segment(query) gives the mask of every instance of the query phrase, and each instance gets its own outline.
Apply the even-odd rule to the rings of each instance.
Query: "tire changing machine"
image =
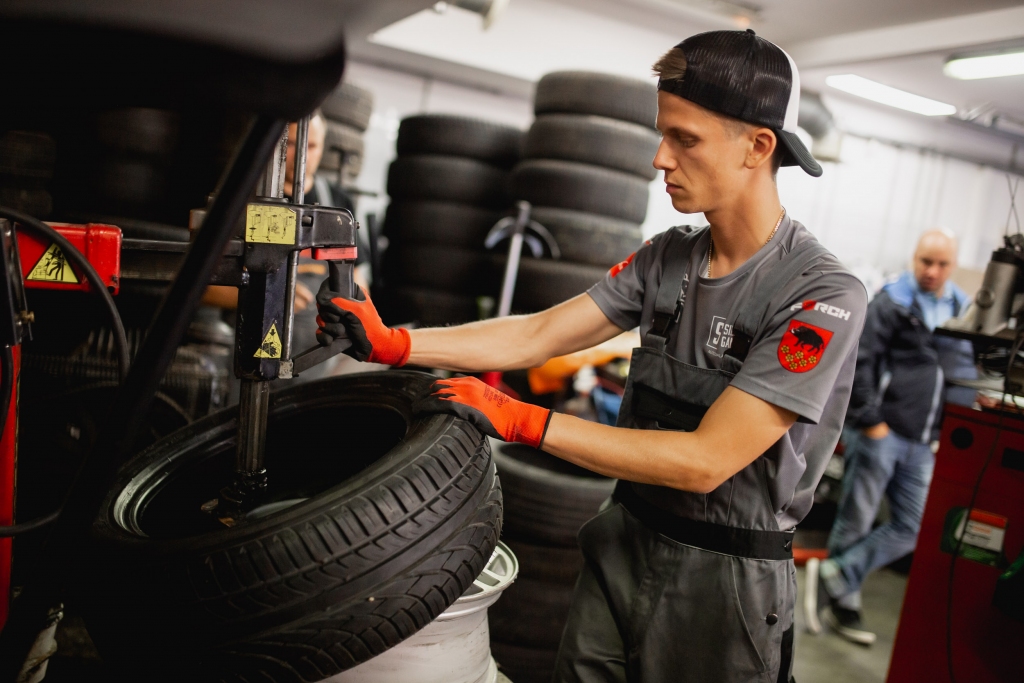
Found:
[[[205,209],[192,212],[190,243],[122,239],[111,226],[60,226],[45,252],[79,283],[89,280],[95,289],[115,288],[126,267],[151,279],[173,280],[146,338],[125,377],[96,446],[82,466],[61,510],[43,523],[53,522],[35,571],[7,618],[11,538],[0,541],[0,682],[15,681],[38,634],[49,625],[51,609],[60,604],[88,530],[119,466],[131,455],[130,444],[208,284],[236,285],[240,291],[234,368],[242,383],[235,479],[206,510],[230,526],[259,504],[267,479],[263,455],[270,380],[294,376],[348,348],[347,340],[293,354],[291,347],[293,304],[299,254],[308,249],[314,258],[329,261],[331,289],[351,296],[358,225],[349,211],[305,204],[301,186],[290,203],[282,198],[287,120],[300,120],[294,178],[304,180],[308,115],[340,80],[345,58],[342,16],[324,16],[314,1],[287,6],[288,25],[273,21],[283,6],[270,0],[260,0],[235,22],[225,22],[217,3],[195,8],[186,18],[173,0],[147,3],[79,2],[74,10],[38,5],[0,9],[0,38],[11,52],[3,80],[10,98],[0,124],[17,125],[49,120],[72,100],[80,109],[122,106],[220,107],[255,112],[254,121]],[[4,222],[0,234],[5,277],[0,277],[0,409],[6,417],[0,444],[0,524],[10,524],[13,516],[18,344],[30,331],[14,223]],[[105,235],[109,238],[101,248],[79,250],[67,240],[76,235]],[[31,217],[14,220],[25,229],[40,224]],[[96,278],[99,270],[108,272],[107,283]],[[258,182],[257,200],[248,201]]]

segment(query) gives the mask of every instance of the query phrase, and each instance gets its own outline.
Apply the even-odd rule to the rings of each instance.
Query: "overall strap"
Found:
[[[734,323],[732,344],[725,353],[742,363],[750,349],[759,326],[773,298],[788,283],[803,274],[807,268],[822,256],[831,253],[816,240],[808,240],[797,245],[776,264],[767,274],[764,281],[760,283],[740,311]]]
[[[670,327],[679,321],[685,296],[683,286],[690,263],[691,254],[694,246],[707,230],[706,226],[686,233],[673,227],[667,236],[668,241],[662,252],[663,272],[656,296],[651,329],[644,335],[643,346],[661,351],[665,349]]]

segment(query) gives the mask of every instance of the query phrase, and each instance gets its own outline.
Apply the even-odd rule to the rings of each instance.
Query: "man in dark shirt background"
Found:
[[[934,466],[933,443],[937,443],[943,405],[947,401],[969,405],[974,402],[974,389],[948,385],[950,379],[974,379],[976,374],[970,342],[934,335],[934,329],[964,311],[969,297],[949,279],[956,266],[957,245],[952,235],[936,229],[921,236],[913,257],[913,268],[886,284],[870,304],[859,347],[854,384],[844,432],[845,471],[838,513],[828,541],[830,559],[808,561],[807,619],[810,631],[819,632],[818,609],[823,609],[823,618],[841,637],[867,646],[877,637],[862,625],[860,587],[867,574],[910,553],[915,547]],[[883,494],[889,499],[891,518],[872,530]]]

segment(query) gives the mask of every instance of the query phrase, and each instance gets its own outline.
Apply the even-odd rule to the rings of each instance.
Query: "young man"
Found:
[[[490,435],[530,445],[621,481],[609,505],[578,536],[587,563],[578,582],[555,673],[556,681],[787,681],[790,675],[795,584],[791,545],[793,528],[810,507],[815,486],[838,438],[852,382],[856,349],[866,303],[864,288],[799,224],[784,214],[775,185],[776,164],[798,164],[814,176],[822,171],[794,134],[800,88],[796,68],[781,49],[749,32],[718,31],[691,36],[654,65],[660,78],[658,127],[664,136],[653,165],[664,172],[667,191],[679,212],[706,214],[710,228],[662,233],[613,270],[587,293],[542,313],[441,329],[389,330],[382,325],[369,301],[350,301],[321,290],[322,342],[347,333],[359,358],[471,372],[532,367],[559,355],[590,347],[639,325],[643,344],[634,354],[618,427],[599,425],[517,402],[470,377],[439,381],[419,410],[451,412],[471,420]]]
[[[931,443],[939,438],[942,408],[947,401],[972,406],[976,394],[972,388],[946,386],[948,379],[975,379],[976,373],[971,342],[933,335],[934,329],[960,314],[968,304],[968,296],[949,279],[956,266],[957,248],[953,236],[934,229],[922,235],[913,255],[913,268],[889,282],[871,302],[859,347],[857,366],[844,440],[846,467],[838,513],[828,541],[830,557],[819,565],[817,560],[808,561],[807,620],[810,631],[819,632],[818,609],[824,609],[824,618],[836,633],[853,642],[870,646],[877,636],[862,625],[860,588],[867,574],[902,557],[915,548],[935,461]],[[883,494],[890,499],[891,520],[873,529]],[[819,579],[822,590],[815,590]]]

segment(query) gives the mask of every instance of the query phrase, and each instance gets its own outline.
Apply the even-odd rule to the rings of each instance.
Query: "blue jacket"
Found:
[[[928,442],[938,438],[942,407],[946,401],[967,405],[973,404],[975,390],[947,385],[946,379],[976,379],[973,351],[970,342],[933,334],[924,323],[923,313],[915,298],[915,288],[911,273],[904,273],[901,277],[887,284],[869,304],[859,347],[855,378],[847,416],[847,423],[861,429],[885,421],[896,434],[915,441]],[[958,317],[970,300],[959,287],[948,282],[954,303],[953,314]]]

